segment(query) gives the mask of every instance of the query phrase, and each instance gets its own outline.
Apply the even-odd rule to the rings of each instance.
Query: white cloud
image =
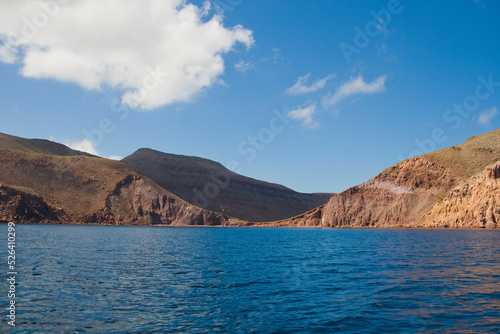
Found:
[[[319,127],[319,123],[313,119],[313,116],[316,111],[316,104],[310,104],[304,107],[298,107],[295,109],[289,112],[288,114],[291,118],[295,120],[302,121],[302,126],[306,127],[311,129]]]
[[[74,150],[75,150],[88,153],[93,155],[102,157],[102,155],[98,153],[97,149],[95,147],[93,142],[87,138],[82,139],[84,140],[72,142],[67,141],[63,144]],[[118,161],[122,159],[122,157],[117,155],[112,155],[108,157],[106,158],[108,159],[115,160],[119,160]],[[52,136],[51,136],[50,138],[56,138]]]
[[[498,111],[496,107],[492,107],[492,108],[481,111],[481,112],[478,118],[478,123],[482,125],[487,126],[491,124],[491,120],[498,114]]]
[[[82,141],[70,142],[65,142],[65,145],[71,148],[71,149],[79,151],[88,153],[94,155],[99,156],[99,155],[93,143],[88,138],[84,138]]]
[[[0,61],[6,63],[18,62],[21,66],[21,74],[26,77],[40,79],[44,78],[73,83],[87,89],[98,90],[107,86],[117,89],[123,93],[122,102],[131,108],[148,110],[177,102],[190,102],[203,90],[219,82],[224,70],[223,54],[233,50],[239,42],[249,48],[253,43],[252,32],[239,25],[230,28],[224,27],[221,15],[208,16],[210,4],[207,0],[202,8],[188,3],[184,0],[71,0],[16,0],[18,1],[0,1]]]
[[[244,73],[249,70],[255,68],[261,63],[263,63],[271,61],[275,64],[277,64],[280,62],[286,61],[286,58],[280,56],[280,50],[277,48],[273,48],[272,51],[273,52],[273,56],[269,57],[263,57],[258,60],[259,61],[248,62],[244,62],[246,61],[240,59],[234,66],[237,71]]]
[[[310,73],[309,73],[302,77],[298,77],[297,81],[295,85],[285,90],[285,94],[296,95],[315,92],[325,87],[327,81],[335,76],[331,74],[324,78],[314,81],[311,85],[307,85],[310,77]]]
[[[366,94],[372,94],[381,92],[385,91],[386,87],[385,86],[386,76],[381,76],[376,79],[370,83],[366,83],[361,75],[358,78],[352,79],[342,85],[332,94],[327,95],[323,99],[323,106],[326,108],[334,105],[346,98],[353,95]]]
[[[237,71],[244,73],[251,69],[255,67],[255,64],[254,64],[250,62],[246,62],[242,60],[239,60],[234,66]]]

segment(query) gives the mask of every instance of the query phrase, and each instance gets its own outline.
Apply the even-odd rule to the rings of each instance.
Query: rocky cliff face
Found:
[[[446,228],[444,227],[461,228],[467,227],[474,228],[495,228],[499,227],[500,211],[500,162],[487,166],[483,172],[458,185],[452,189],[444,199],[439,202],[424,216],[419,225],[423,227]]]
[[[340,227],[352,227],[356,228],[371,227],[381,228],[398,227],[410,227],[415,221],[419,219],[422,212],[431,208],[437,197],[442,196],[445,188],[450,187],[455,180],[444,167],[420,157],[416,157],[402,162],[386,170],[372,179],[360,185],[351,188],[342,193],[332,196],[328,203],[307,213],[288,220],[272,223],[277,226],[295,226]]]
[[[86,218],[86,222],[95,223],[122,224],[161,225],[183,226],[194,225],[217,226],[245,225],[241,221],[227,216],[198,208],[168,194],[150,181],[138,175],[128,175],[126,178],[117,183],[115,189],[107,195],[104,207],[96,213]]]

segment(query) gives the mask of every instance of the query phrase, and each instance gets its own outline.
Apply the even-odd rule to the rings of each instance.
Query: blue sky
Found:
[[[23,137],[49,139],[95,152],[104,157],[123,158],[143,146],[171,153],[199,156],[217,161],[247,176],[284,185],[301,192],[339,192],[369,179],[384,169],[412,156],[461,143],[471,136],[499,128],[500,88],[500,2],[489,0],[426,1],[408,0],[356,1],[288,0],[152,1],[47,0],[43,2],[23,0],[0,5],[0,132]]]

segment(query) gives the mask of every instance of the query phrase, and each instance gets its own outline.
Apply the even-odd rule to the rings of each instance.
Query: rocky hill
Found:
[[[370,227],[383,228],[406,227],[435,227],[478,228],[483,227],[492,228],[499,227],[500,211],[499,173],[500,167],[500,129],[489,133],[471,138],[462,144],[403,161],[388,169],[366,182],[331,197],[328,203],[305,213],[289,219],[264,224],[260,226],[304,226],[327,227]]]
[[[281,185],[269,183],[242,176],[227,169],[219,163],[209,160],[196,157],[168,154],[149,149],[141,149],[122,160],[122,161],[136,168],[139,172],[186,201],[209,210],[226,214],[246,221],[259,222],[277,220],[291,217],[307,211],[326,203],[333,194],[307,194],[296,192]]]
[[[0,138],[0,220],[21,222],[78,223],[145,225],[154,224],[179,225],[245,225],[241,221],[219,213],[210,212],[189,204],[162,188],[127,164],[102,158],[93,157],[52,142],[27,140],[2,134]]]

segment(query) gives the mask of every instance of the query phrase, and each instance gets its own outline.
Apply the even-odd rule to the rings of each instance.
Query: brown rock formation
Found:
[[[500,218],[500,162],[487,166],[483,172],[463,182],[451,190],[446,197],[434,206],[431,211],[424,216],[421,223],[422,227],[449,227],[494,228],[498,227],[498,222]]]
[[[59,216],[63,216],[65,214],[51,207],[41,197],[8,187],[0,184],[0,220],[9,221],[19,221],[33,223],[41,223],[39,222],[53,223],[59,221]]]
[[[480,136],[473,137],[463,144],[407,160],[385,170],[373,179],[331,197],[328,203],[310,211],[290,219],[262,224],[259,226],[303,226],[326,227],[371,227],[384,228],[407,227],[451,227],[462,228],[485,227],[491,228],[498,227],[500,195],[498,180],[500,173],[500,164],[493,164],[500,159],[500,129]]]
[[[429,161],[420,157],[416,157],[402,162],[386,170],[372,179],[360,185],[351,188],[340,194],[333,196],[328,203],[303,215],[299,216],[287,221],[278,222],[276,226],[295,226],[342,227],[353,227],[357,228],[370,227],[382,228],[397,227],[410,227],[414,221],[418,220],[423,210],[430,208],[434,203],[437,196],[442,195],[443,189],[450,186],[453,182],[453,178],[444,167]]]

